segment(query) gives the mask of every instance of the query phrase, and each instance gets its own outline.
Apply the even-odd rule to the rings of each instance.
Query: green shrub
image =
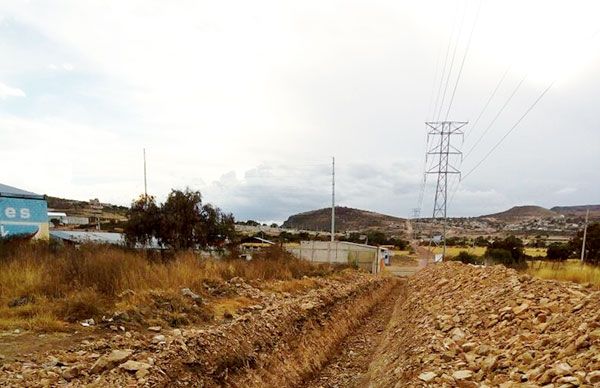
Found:
[[[467,264],[473,264],[478,265],[482,264],[483,261],[481,257],[473,254],[471,254],[466,251],[462,251],[456,256],[455,260]]]

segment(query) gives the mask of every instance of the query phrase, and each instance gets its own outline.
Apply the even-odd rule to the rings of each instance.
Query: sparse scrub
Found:
[[[0,254],[0,328],[24,327],[42,330],[54,330],[67,322],[73,322],[91,317],[100,318],[117,310],[130,311],[134,321],[141,321],[157,314],[150,309],[159,301],[169,304],[173,316],[161,316],[165,321],[185,324],[186,320],[180,317],[187,315],[190,322],[209,319],[211,314],[205,309],[192,309],[191,302],[181,297],[180,289],[187,287],[202,295],[206,284],[219,284],[238,276],[248,281],[260,279],[264,281],[301,279],[305,276],[326,276],[340,269],[330,265],[316,265],[290,257],[281,247],[273,247],[249,262],[236,259],[224,259],[202,258],[196,253],[189,251],[178,252],[167,260],[160,260],[143,252],[126,250],[108,246],[90,245],[78,248],[66,247],[59,249],[42,244],[3,244]],[[124,291],[128,293],[127,298],[122,295]]]

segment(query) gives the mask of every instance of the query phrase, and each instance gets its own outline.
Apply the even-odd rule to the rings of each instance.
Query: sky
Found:
[[[453,136],[451,142],[465,157],[452,156],[450,163],[464,172],[462,181],[450,180],[448,216],[471,216],[501,211],[515,205],[534,204],[546,207],[600,203],[600,128],[597,116],[600,99],[600,4],[596,1],[378,1],[81,1],[2,1],[0,7],[0,182],[38,193],[83,200],[94,199],[126,206],[143,192],[143,148],[147,153],[148,191],[162,202],[172,188],[201,190],[203,198],[242,219],[281,222],[293,213],[331,206],[331,157],[336,156],[336,204],[406,217],[419,205],[427,145],[425,121],[447,120],[468,121],[463,136]],[[433,210],[436,176],[427,177],[421,212],[427,217]],[[550,85],[540,101],[513,127]],[[428,168],[436,163],[430,156]]]

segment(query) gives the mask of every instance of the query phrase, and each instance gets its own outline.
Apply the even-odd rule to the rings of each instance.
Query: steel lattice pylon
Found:
[[[434,157],[436,163],[430,168],[426,170],[426,174],[437,174],[437,180],[433,213],[433,219],[444,219],[444,224],[443,236],[444,244],[444,257],[445,255],[445,238],[446,228],[447,206],[448,176],[454,174],[460,175],[460,171],[451,162],[451,156],[462,158],[462,152],[451,144],[451,140],[452,136],[457,135],[463,136],[464,132],[460,129],[469,122],[441,121],[436,122],[425,122],[429,129],[428,136],[428,145],[430,137],[439,136],[439,142],[433,141],[432,146],[427,152],[426,157],[427,162],[430,157]]]

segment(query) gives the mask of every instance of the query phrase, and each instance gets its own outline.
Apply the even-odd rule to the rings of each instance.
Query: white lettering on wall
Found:
[[[15,209],[11,207],[7,207],[5,210],[5,214],[7,218],[15,218],[16,214],[16,210]]]

